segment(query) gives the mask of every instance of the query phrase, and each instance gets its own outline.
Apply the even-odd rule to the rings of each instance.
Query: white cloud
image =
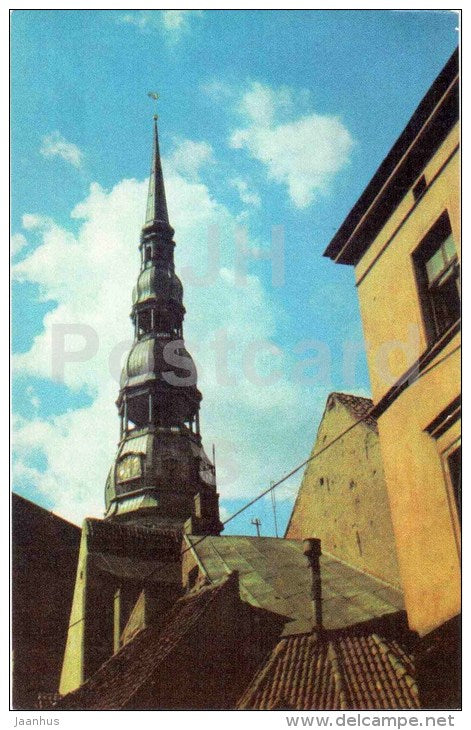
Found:
[[[59,157],[75,167],[80,168],[83,161],[83,154],[78,146],[66,140],[59,131],[55,131],[50,134],[43,137],[41,145],[40,152],[44,157]]]
[[[194,141],[187,139],[181,140],[175,139],[176,146],[169,161],[175,171],[183,175],[186,175],[193,179],[197,177],[204,166],[210,164],[214,164],[213,150],[210,144],[203,141]]]
[[[233,98],[235,94],[234,88],[229,84],[217,78],[213,78],[203,82],[200,86],[201,90],[211,99],[216,102],[221,102],[221,99],[226,99]]]
[[[149,11],[137,11],[139,12],[128,13],[118,16],[117,21],[120,24],[131,25],[136,27],[142,30],[146,29],[149,25],[153,24],[152,16]]]
[[[188,20],[192,13],[201,14],[201,11],[181,10],[162,10],[162,19],[164,27],[168,30],[180,32],[185,27],[188,22]]]
[[[249,120],[247,126],[235,130],[230,137],[231,147],[247,150],[251,157],[261,162],[266,166],[269,179],[287,185],[290,198],[296,207],[305,208],[315,200],[316,193],[326,191],[333,177],[349,162],[353,139],[341,120],[336,116],[307,113],[290,120],[296,107],[306,105],[307,97],[304,93],[298,100],[293,92],[285,87],[277,90],[255,81],[243,96],[238,110]]]
[[[11,236],[10,245],[11,255],[14,256],[27,246],[27,238],[21,233],[16,233]]]
[[[144,32],[150,32],[154,30],[161,31],[169,42],[173,43],[179,41],[183,35],[190,30],[190,23],[192,18],[202,14],[201,10],[140,10],[122,14],[117,17],[118,24],[125,24],[133,26]]]
[[[238,177],[232,179],[229,181],[231,186],[237,189],[240,197],[241,201],[247,205],[258,207],[260,207],[261,203],[261,199],[259,194],[250,188],[249,183],[244,179]]]
[[[41,403],[39,398],[37,395],[35,390],[32,385],[28,385],[26,389],[26,394],[28,395],[31,405],[36,412],[39,408]]]
[[[90,407],[67,412],[48,421],[42,420],[37,417],[29,420],[15,418],[13,446],[13,482],[17,490],[33,484],[39,496],[46,498],[53,511],[78,524],[87,516],[104,516],[104,487],[108,465],[117,439],[117,433],[113,410],[114,389],[104,389]],[[36,451],[47,461],[47,470],[43,471],[30,465],[31,455]]]
[[[53,221],[50,217],[33,214],[24,214],[22,217],[22,225],[24,229],[29,230],[42,229],[49,228],[53,225]]]
[[[76,233],[52,221],[29,214],[22,219],[27,228],[36,226],[40,244],[12,269],[14,278],[38,284],[42,299],[55,301],[58,306],[43,317],[43,329],[36,337],[29,352],[15,355],[14,368],[19,377],[34,376],[52,380],[52,337],[59,326],[81,323],[90,327],[98,334],[98,351],[83,362],[66,363],[65,382],[70,389],[84,388],[92,395],[92,404],[45,420],[33,413],[29,420],[18,419],[15,426],[16,473],[20,482],[29,479],[54,504],[54,510],[70,519],[79,520],[88,514],[102,515],[104,482],[114,455],[118,434],[118,419],[114,403],[119,387],[109,368],[110,353],[122,342],[129,346],[132,336],[130,320],[131,291],[139,269],[138,234],[143,223],[147,181],[123,180],[108,192],[95,182],[88,195],[70,214],[80,222]],[[291,382],[285,372],[290,355],[266,355],[259,372],[281,369],[282,377],[276,384],[262,386],[249,377],[244,359],[255,341],[261,343],[273,340],[280,314],[258,277],[250,275],[241,287],[234,273],[234,232],[238,222],[226,207],[212,197],[207,187],[196,179],[181,175],[173,165],[174,156],[163,163],[171,221],[176,230],[176,265],[185,285],[185,340],[197,363],[203,399],[202,418],[203,437],[209,453],[212,441],[217,444],[218,478],[222,499],[251,497],[303,458],[311,447],[312,427],[325,402],[325,391]],[[219,232],[220,245],[216,279],[202,286],[193,281],[208,270],[208,227]],[[31,454],[37,451],[46,459],[47,469],[43,472],[32,465]],[[224,335],[229,346],[224,356],[214,344]],[[80,343],[68,343],[69,349],[76,349]]]
[[[243,115],[248,116],[252,123],[264,127],[272,125],[278,115],[291,112],[294,106],[293,96],[291,90],[286,87],[282,87],[278,89],[274,89],[259,82],[252,82],[249,89],[243,96],[239,106],[239,110]]]

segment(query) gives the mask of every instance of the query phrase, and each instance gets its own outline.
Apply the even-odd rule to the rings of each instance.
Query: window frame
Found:
[[[462,508],[462,459],[461,440],[459,440],[448,449],[446,453],[446,468],[456,508],[458,519],[461,526]],[[459,483],[455,484],[452,467],[452,458],[457,456],[459,468]]]
[[[459,436],[439,452],[442,465],[442,468],[445,479],[445,485],[448,503],[458,551],[459,555],[461,550],[461,506],[457,502],[455,494],[455,490],[450,470],[449,459],[458,449],[461,449],[461,436]],[[462,502],[462,493],[461,498],[460,502]]]
[[[461,531],[460,508],[456,501],[454,485],[448,460],[457,449],[461,447],[461,396],[459,395],[442,410],[424,430],[435,442],[443,476],[443,482],[458,556],[461,557]]]
[[[461,314],[461,295],[458,290],[457,295],[459,307],[459,315],[446,324],[440,323],[439,298],[450,279],[455,282],[460,280],[460,265],[454,237],[448,212],[444,211],[429,230],[412,254],[420,308],[429,347],[434,344],[452,327],[459,321]],[[430,282],[427,266],[431,259],[440,250],[442,249],[445,263],[440,273]],[[450,259],[443,245],[451,235],[455,250],[454,256]]]

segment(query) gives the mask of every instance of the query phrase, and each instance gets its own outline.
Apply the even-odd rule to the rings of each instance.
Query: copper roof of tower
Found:
[[[117,453],[105,484],[106,519],[132,521],[136,519],[183,526],[185,521],[195,513],[195,496],[205,489],[199,517],[198,532],[219,532],[221,528],[215,480],[206,478],[206,473],[214,474],[214,468],[202,448],[199,420],[199,407],[202,396],[196,386],[197,376],[195,365],[184,344],[183,335],[184,306],[182,284],[175,272],[173,230],[169,221],[159,146],[157,119],[155,114],[153,132],[153,151],[145,220],[141,232],[139,248],[141,265],[133,296],[131,317],[134,328],[134,339],[122,370],[119,395],[116,403],[120,417],[120,439]],[[154,91],[148,94],[154,100],[159,97]],[[137,444],[136,431],[141,442]],[[132,441],[133,452],[128,450]]]

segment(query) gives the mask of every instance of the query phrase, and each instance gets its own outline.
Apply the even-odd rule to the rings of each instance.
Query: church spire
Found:
[[[203,447],[200,429],[199,410],[202,397],[198,389],[196,368],[183,340],[183,322],[185,313],[182,284],[175,271],[173,229],[169,223],[158,142],[157,119],[154,115],[154,144],[145,223],[140,238],[141,267],[133,293],[131,316],[134,328],[134,340],[123,366],[117,403],[121,426],[118,451],[108,477],[105,490],[106,518],[181,529],[185,523],[196,534],[218,534],[222,527],[219,517],[215,470]],[[154,100],[157,96],[153,91],[150,95]]]
[[[154,116],[154,129],[153,150],[152,163],[150,173],[145,225],[153,224],[154,220],[168,225],[169,223],[165,191],[160,155],[157,122],[157,113]]]

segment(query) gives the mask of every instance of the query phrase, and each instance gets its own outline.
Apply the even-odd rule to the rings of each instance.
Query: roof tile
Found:
[[[396,639],[390,639],[375,633],[347,632],[328,633],[323,640],[315,640],[311,635],[291,636],[281,639],[263,667],[259,671],[239,701],[238,709],[266,710],[273,709],[321,710],[358,709],[413,709],[419,707],[417,687],[413,674],[412,660],[406,648]]]
[[[371,428],[377,432],[377,423],[374,417],[366,415],[373,409],[374,404],[371,399],[347,393],[337,392],[330,393],[329,400],[334,399],[343,404],[351,413],[355,419],[362,420]]]

